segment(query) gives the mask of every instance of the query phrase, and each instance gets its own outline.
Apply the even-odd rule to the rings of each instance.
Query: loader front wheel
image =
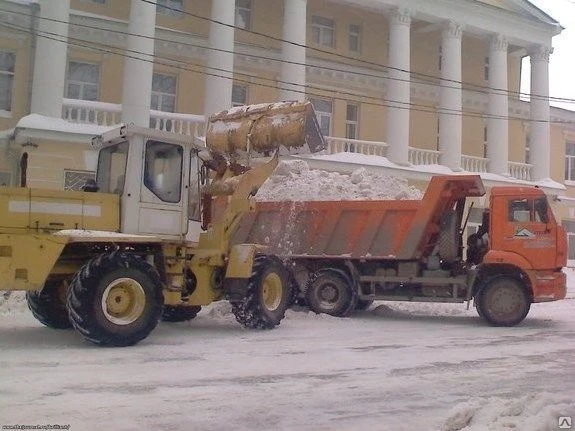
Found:
[[[237,321],[247,328],[260,329],[270,329],[278,325],[285,315],[287,308],[291,305],[293,297],[289,274],[282,262],[274,256],[257,255],[254,260],[251,277],[247,281],[246,295],[242,300],[232,302],[232,309]]]
[[[162,314],[163,302],[162,285],[157,271],[149,264],[139,257],[128,253],[114,252],[101,255],[85,264],[76,275],[68,292],[68,309],[71,322],[84,338],[96,344],[122,347],[135,344],[148,336],[156,326]]]
[[[44,325],[50,328],[57,329],[67,329],[73,327],[68,317],[68,313],[66,307],[66,285],[62,279],[48,279],[41,291],[30,291],[26,293],[26,299],[28,307],[36,319]]]
[[[518,280],[512,277],[498,276],[487,280],[478,294],[476,305],[478,314],[492,326],[513,326],[521,322],[527,315],[530,309],[531,302],[528,293]]]
[[[317,313],[323,313],[339,317],[345,317],[355,310],[358,303],[358,297],[357,292],[351,280],[344,271],[333,268],[318,271],[312,275],[308,283],[306,291],[306,301],[312,310]]]
[[[201,306],[181,306],[165,305],[162,316],[162,321],[167,322],[179,322],[188,321],[195,318],[201,309]]]

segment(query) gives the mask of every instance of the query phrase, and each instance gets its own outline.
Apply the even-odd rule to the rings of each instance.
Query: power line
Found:
[[[414,72],[409,70],[382,64],[352,57],[292,41],[260,32],[247,29],[197,14],[169,6],[165,5],[159,5],[156,1],[148,0],[139,0],[145,3],[151,4],[161,8],[191,16],[195,18],[238,30],[275,41],[284,43],[314,51],[334,57],[340,58],[366,64],[380,68],[397,71],[425,78],[432,81],[430,85],[437,85],[433,81],[441,80],[442,81],[480,89],[489,93],[489,90],[504,93],[518,94],[521,96],[528,96],[534,99],[551,99],[551,97],[543,95],[532,95],[529,93],[517,92],[513,92],[506,89],[492,87],[451,79],[436,76],[420,72]],[[561,98],[556,98],[558,102],[575,103],[575,99]],[[473,92],[478,90],[469,90]]]
[[[188,63],[166,57],[152,55],[138,51],[119,48],[104,44],[96,44],[80,39],[71,38],[56,33],[44,32],[34,32],[16,25],[0,21],[0,25],[15,30],[62,43],[125,57],[139,60],[154,64],[153,60],[144,59],[138,56],[125,54],[125,51],[171,62],[156,62],[159,64],[178,69],[209,76],[213,76],[239,82],[268,88],[289,90],[301,94],[320,97],[324,97],[325,89],[314,87],[310,87],[323,93],[312,93],[301,90],[260,83],[254,83],[247,80],[235,79],[229,76],[189,68],[173,64],[173,62],[186,64],[201,68],[206,68],[205,66],[192,63]],[[427,105],[409,104],[366,96],[354,93],[348,94],[361,99],[352,99],[340,97],[330,97],[331,99],[344,101],[362,103],[366,105],[402,109],[439,115],[453,115],[484,119],[489,118],[547,123],[562,124],[575,124],[575,122],[568,121],[536,120],[521,117],[503,116],[493,116],[459,110],[437,110]],[[366,97],[389,103],[365,102]],[[234,72],[223,69],[209,68],[224,72],[228,75]],[[301,87],[297,83],[282,81],[278,82]],[[397,102],[409,106],[396,106]],[[70,38],[79,42],[69,42]],[[93,45],[99,45],[106,48],[102,48]]]
[[[449,80],[431,75],[422,74],[430,79],[450,82],[464,85],[463,90],[487,95],[491,94],[491,90],[501,94],[506,94],[514,96],[526,96],[532,99],[547,100],[564,103],[575,103],[575,99],[549,96],[539,96],[528,93],[499,89],[492,87],[469,83],[463,81]],[[83,24],[78,24],[67,21],[44,17],[36,17],[37,18],[48,21],[86,28],[110,32],[130,36],[135,36],[162,42],[177,43],[181,45],[234,54],[240,54],[233,50],[229,50],[210,47],[183,41],[174,42],[173,40],[137,34],[119,30],[110,29],[106,29],[102,27]],[[316,65],[287,60],[261,55],[245,53],[247,57],[263,59],[276,62],[304,66],[308,66],[320,69],[366,77],[412,83],[411,79],[405,79],[357,71],[353,71],[326,66]],[[363,62],[368,64],[393,70],[403,71],[412,75],[418,75],[418,73],[370,62],[366,62],[355,58],[333,53],[313,47],[299,44],[308,49],[341,57],[355,61]],[[220,24],[220,22],[204,17],[167,6],[159,6],[159,7],[181,12],[186,13],[194,17],[200,18]],[[424,79],[421,84],[444,88],[453,88],[452,86],[446,85],[441,82],[432,82]],[[30,17],[34,17],[34,15],[9,10],[0,8],[0,12],[5,12]],[[234,28],[250,32],[251,31],[234,26]],[[258,35],[264,35],[257,32],[253,32]],[[150,3],[152,3],[146,0],[141,0]]]

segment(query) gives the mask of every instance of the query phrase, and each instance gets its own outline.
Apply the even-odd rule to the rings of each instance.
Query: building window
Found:
[[[488,136],[488,130],[487,126],[484,126],[483,129],[483,158],[487,158],[487,154]]]
[[[12,177],[10,172],[6,172],[0,171],[0,187],[11,186],[12,184]]]
[[[528,134],[526,135],[525,148],[525,162],[526,164],[530,164],[530,135]]]
[[[443,52],[442,45],[439,45],[438,52],[438,70],[441,71],[442,69],[443,56]]]
[[[565,180],[575,181],[575,142],[567,142],[566,145],[565,168]]]
[[[331,129],[333,114],[333,101],[326,99],[311,99],[321,131],[324,136],[331,136]]]
[[[351,24],[349,27],[349,52],[356,54],[361,54],[361,26],[356,24]]]
[[[346,139],[357,139],[358,129],[358,106],[353,104],[347,104],[346,117]]]
[[[15,54],[13,53],[0,51],[0,110],[7,111],[12,111],[12,97],[14,76],[15,64]]]
[[[487,81],[489,80],[489,72],[490,66],[489,68],[490,63],[490,59],[489,57],[485,57],[484,62],[484,80]]]
[[[177,77],[175,76],[154,73],[152,82],[151,109],[154,110],[169,112],[175,112],[176,104]]]
[[[157,13],[163,15],[177,17],[182,17],[184,9],[183,4],[183,0],[157,0]]]
[[[440,143],[440,120],[438,117],[436,127],[436,151],[439,151]]]
[[[247,105],[247,99],[248,87],[245,85],[233,84],[232,91],[232,107]]]
[[[242,29],[251,29],[251,18],[252,0],[236,0],[235,7],[235,26]]]
[[[335,27],[334,20],[327,18],[316,16],[312,16],[312,39],[313,43],[327,47],[334,48],[335,46]]]
[[[74,61],[70,61],[68,65],[68,69],[66,89],[66,98],[93,101],[97,101],[99,92],[99,65],[97,64],[83,63]]]
[[[89,1],[93,3],[101,4],[103,4],[101,5],[106,4],[107,0],[83,0],[85,1]]]
[[[86,183],[89,178],[95,180],[95,172],[89,171],[82,171],[66,170],[64,173],[64,190],[71,190],[80,191]]]

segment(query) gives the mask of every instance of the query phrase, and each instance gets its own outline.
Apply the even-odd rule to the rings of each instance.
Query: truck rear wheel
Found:
[[[308,283],[306,291],[306,302],[315,313],[323,313],[339,317],[345,317],[355,310],[358,300],[357,292],[350,279],[344,271],[335,268],[320,270],[313,274]]]
[[[162,321],[169,322],[179,322],[188,321],[195,318],[200,311],[202,306],[181,306],[165,305],[163,311],[162,317]]]
[[[162,285],[157,271],[141,258],[127,253],[115,252],[104,254],[90,261],[80,269],[73,280],[68,293],[68,308],[70,319],[73,325],[87,340],[96,344],[115,346],[127,346],[135,344],[148,336],[156,326],[162,314],[163,302]]]
[[[273,256],[256,255],[254,262],[251,276],[247,282],[247,293],[241,301],[232,301],[232,309],[237,321],[247,328],[260,329],[270,329],[278,325],[285,315],[285,312],[293,300],[292,287],[287,269],[277,257]]]
[[[505,276],[499,276],[486,280],[481,290],[479,291],[476,305],[478,314],[490,324],[494,326],[513,326],[521,322],[527,315],[530,309],[531,302],[528,293],[520,281],[514,278]]]
[[[44,286],[41,291],[30,291],[26,293],[26,299],[28,307],[36,319],[47,327],[55,329],[67,329],[73,327],[68,317],[68,312],[66,306],[66,286],[63,280],[59,279],[47,279]]]

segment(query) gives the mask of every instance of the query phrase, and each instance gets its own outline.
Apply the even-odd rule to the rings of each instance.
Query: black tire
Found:
[[[357,291],[351,280],[344,271],[333,268],[319,270],[311,276],[306,289],[306,302],[313,311],[317,313],[323,313],[339,317],[345,317],[350,315],[356,308],[358,301]]]
[[[26,299],[28,307],[36,319],[44,325],[50,328],[57,329],[68,329],[72,327],[66,306],[66,286],[63,280],[59,279],[47,279],[41,291],[30,291],[26,293]]]
[[[498,276],[486,280],[478,293],[476,307],[479,315],[492,326],[514,326],[521,322],[527,315],[530,309],[531,299],[526,289],[520,281],[515,278],[506,276]]]
[[[254,260],[251,277],[247,281],[246,296],[240,301],[232,301],[232,311],[238,322],[247,328],[258,329],[270,329],[278,325],[284,317],[286,311],[293,301],[292,285],[288,271],[280,260],[274,256],[257,255]]]
[[[129,253],[114,252],[100,255],[83,266],[74,278],[68,292],[67,302],[70,319],[75,329],[79,331],[84,338],[95,344],[123,347],[135,344],[148,336],[156,326],[162,314],[163,304],[162,284],[156,270],[142,259]]]
[[[358,299],[357,304],[355,308],[358,311],[364,311],[366,310],[373,304],[374,300],[369,300]]]
[[[162,321],[167,322],[179,322],[188,321],[195,318],[200,311],[202,306],[181,306],[165,305],[163,311],[162,317]]]

